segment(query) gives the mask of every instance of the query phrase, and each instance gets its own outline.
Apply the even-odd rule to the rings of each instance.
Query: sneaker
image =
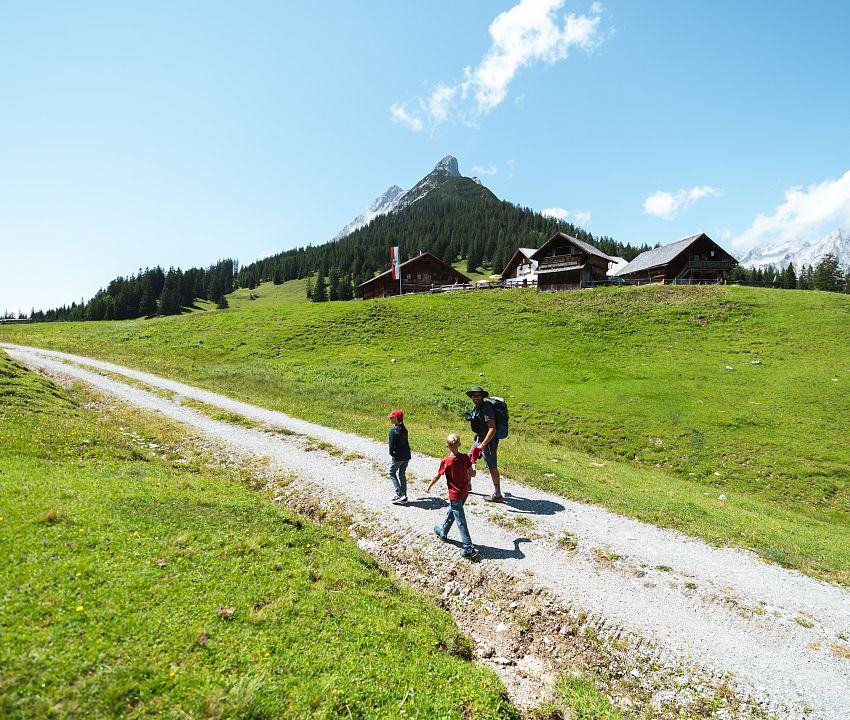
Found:
[[[408,503],[408,499],[406,495],[402,495],[397,497],[392,500],[392,503],[396,505],[405,505]]]
[[[461,554],[464,559],[473,560],[477,559],[479,555],[479,552],[477,548],[473,548],[472,550],[468,551],[464,550]]]
[[[504,503],[505,501],[503,495],[499,494],[497,495],[495,493],[485,499],[486,502],[499,503]]]
[[[434,532],[441,541],[445,541],[446,540],[446,536],[443,531],[441,526],[435,524],[434,528]]]

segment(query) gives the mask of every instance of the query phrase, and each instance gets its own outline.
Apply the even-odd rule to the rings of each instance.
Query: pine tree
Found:
[[[216,305],[217,309],[228,309],[229,305],[228,301],[225,295],[222,295],[219,299]]]
[[[794,268],[793,263],[789,262],[788,266],[785,269],[785,273],[783,281],[783,287],[786,289],[795,289],[797,286],[797,276]]]
[[[142,316],[149,317],[154,315],[157,310],[156,295],[155,297],[152,283],[149,280],[144,283],[143,288],[142,295],[139,306],[139,314]]]
[[[340,299],[339,294],[339,289],[340,277],[338,268],[334,267],[330,269],[329,278],[329,300],[336,301]]]
[[[339,289],[339,299],[342,301],[352,300],[354,296],[352,286],[351,275],[345,274],[340,278]]]
[[[312,291],[313,291],[311,278],[308,276],[306,280],[306,296],[308,299],[312,299]]]
[[[175,315],[181,313],[180,298],[177,285],[177,277],[175,272],[172,268],[166,276],[162,293],[159,299],[159,314],[164,315]]]
[[[316,276],[316,280],[311,293],[311,300],[314,302],[326,302],[327,300],[326,282],[324,276],[320,273]]]
[[[284,283],[283,275],[280,268],[276,268],[273,275],[273,285],[280,285]]]
[[[829,253],[820,260],[815,268],[812,281],[814,289],[826,291],[839,292],[843,291],[844,277],[837,259],[833,254]]]

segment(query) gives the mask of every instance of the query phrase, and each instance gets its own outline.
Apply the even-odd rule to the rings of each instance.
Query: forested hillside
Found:
[[[191,306],[196,298],[225,303],[224,296],[233,291],[234,275],[238,265],[233,259],[225,259],[207,268],[191,268],[185,271],[171,268],[166,272],[160,267],[148,268],[128,277],[116,277],[103,289],[99,290],[91,300],[45,311],[40,310],[31,312],[31,319],[35,321],[121,320],[156,315],[170,315],[179,314],[183,307]]]
[[[242,287],[254,287],[262,281],[272,280],[278,283],[318,273],[325,277],[335,271],[341,278],[349,277],[355,286],[389,267],[388,247],[399,245],[403,260],[426,250],[451,263],[465,259],[469,271],[482,266],[494,273],[499,273],[518,247],[539,247],[546,239],[559,230],[591,243],[607,253],[631,259],[648,248],[621,244],[606,236],[596,237],[582,229],[498,199],[485,187],[464,176],[451,179],[419,201],[394,213],[378,217],[367,226],[335,242],[289,250],[244,266],[237,275],[237,284]]]

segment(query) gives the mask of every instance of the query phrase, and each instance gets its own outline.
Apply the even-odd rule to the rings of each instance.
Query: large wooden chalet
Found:
[[[437,286],[470,283],[470,279],[431,253],[425,252],[400,264],[401,281],[393,278],[391,269],[359,285],[364,300],[391,296],[403,293],[426,292]]]
[[[590,286],[595,282],[605,282],[609,264],[614,260],[597,248],[562,232],[558,232],[532,254],[531,259],[537,262],[537,280],[538,290],[542,292],[549,291],[575,290]]]
[[[661,283],[686,282],[700,283],[724,280],[732,268],[739,263],[734,258],[704,233],[700,233],[671,244],[653,249],[640,254],[615,274],[627,280],[657,282]]]

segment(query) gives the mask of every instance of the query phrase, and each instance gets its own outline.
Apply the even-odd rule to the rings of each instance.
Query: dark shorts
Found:
[[[499,437],[494,436],[488,444],[482,449],[483,457],[487,466],[490,470],[497,468],[497,457]],[[473,446],[480,446],[480,443],[483,438],[476,438],[475,442]]]

